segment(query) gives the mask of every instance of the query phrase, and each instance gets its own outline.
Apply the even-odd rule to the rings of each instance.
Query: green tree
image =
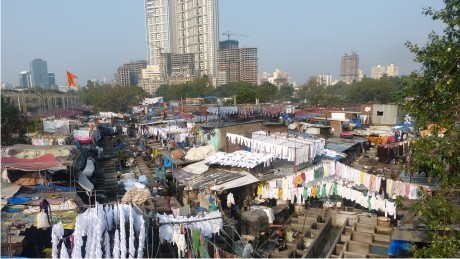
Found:
[[[359,103],[374,102],[383,103],[398,102],[398,93],[400,93],[401,89],[400,79],[391,77],[383,77],[379,79],[364,78],[361,82],[355,82],[349,86],[346,90],[346,98],[348,102],[355,103]]]
[[[243,87],[245,88],[240,88],[237,93],[237,102],[238,104],[255,103],[256,93],[256,91],[251,87]]]
[[[278,87],[268,82],[264,82],[264,83],[256,87],[256,95],[260,102],[263,103],[267,103],[272,101],[275,100],[275,99],[278,94]]]
[[[237,95],[239,89],[244,88],[248,88],[252,86],[249,83],[245,82],[230,82],[230,83],[223,85],[218,86],[213,92],[213,95],[220,97],[231,97]]]
[[[184,98],[192,98],[203,97],[208,96],[212,94],[214,90],[208,76],[204,76],[193,79],[193,80],[185,83],[177,84],[165,85],[161,85],[157,90],[155,94],[157,96],[162,96],[166,101],[175,100],[180,100]]]
[[[424,137],[416,140],[413,146],[412,164],[414,165],[414,170],[425,170],[439,179],[441,188],[434,195],[425,197],[413,209],[419,213],[421,223],[425,224],[432,239],[431,245],[415,250],[415,257],[458,257],[460,249],[460,235],[458,230],[452,229],[452,225],[460,223],[460,210],[458,204],[453,201],[458,194],[460,183],[460,74],[460,2],[456,0],[444,0],[445,6],[442,10],[425,9],[424,14],[430,16],[435,20],[441,21],[446,25],[443,36],[433,33],[429,34],[426,46],[422,47],[409,42],[405,45],[415,54],[415,61],[421,63],[422,67],[419,73],[412,73],[404,82],[405,108],[415,120],[416,126],[422,129],[434,125],[431,129],[431,136]]]
[[[326,87],[325,85],[321,85],[316,78],[317,77],[311,76],[307,81],[307,82],[301,85],[296,93],[297,98],[298,98],[303,102],[305,101],[312,105],[316,105],[320,103],[320,100],[322,100],[326,94]]]
[[[280,100],[288,101],[292,99],[294,94],[295,89],[294,88],[292,85],[282,85],[280,88],[278,95],[278,96]]]
[[[346,89],[347,89],[349,85],[346,83],[342,81],[340,81],[335,84],[330,86],[327,86],[327,89],[328,93],[333,93],[337,96],[339,97],[343,97],[344,98],[346,94]]]
[[[126,112],[129,106],[137,105],[141,102],[144,97],[149,97],[149,94],[145,92],[142,88],[134,86],[122,86],[100,85],[90,85],[80,91],[79,92],[80,96],[80,100],[85,104],[93,106],[93,111],[105,111],[122,112]]]
[[[19,108],[12,103],[9,99],[2,96],[1,99],[1,145],[7,146],[15,144],[26,144],[28,143],[25,133],[27,133],[27,129],[30,124],[24,116],[20,114]]]

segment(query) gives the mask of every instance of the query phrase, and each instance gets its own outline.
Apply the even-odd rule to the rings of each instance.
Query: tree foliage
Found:
[[[243,87],[245,88],[240,88],[237,93],[237,102],[238,104],[255,103],[256,95],[256,91],[251,87]]]
[[[277,95],[279,91],[277,86],[268,82],[264,82],[256,88],[256,95],[260,102],[263,103],[267,103],[271,102],[275,100]]]
[[[181,84],[161,85],[158,89],[155,95],[158,96],[162,96],[166,101],[175,100],[180,100],[186,98],[190,98],[205,97],[211,95],[213,91],[213,88],[211,84],[208,76],[202,76],[191,81]]]
[[[387,103],[396,102],[399,100],[399,93],[401,92],[402,86],[401,82],[399,78],[391,77],[387,77],[385,76],[379,79],[364,78],[362,81],[356,82],[349,86],[346,90],[346,94],[345,99],[350,103],[364,103],[373,102],[385,104]]]
[[[282,85],[280,88],[278,95],[278,99],[284,101],[289,101],[293,98],[295,90],[293,86],[291,85]]]
[[[33,125],[33,123],[29,123],[25,117],[21,115],[18,107],[17,107],[8,99],[2,96],[1,99],[1,144],[6,146],[16,144],[28,144],[27,140],[25,136],[28,127]]]
[[[122,86],[100,85],[89,83],[86,88],[84,88],[79,91],[80,97],[80,101],[84,104],[93,106],[93,111],[103,111],[122,112],[126,112],[129,106],[134,106],[139,104],[143,98],[150,96],[142,88],[133,86]]]
[[[452,202],[459,197],[460,177],[460,64],[460,2],[456,0],[444,0],[445,6],[442,10],[425,9],[424,14],[432,17],[432,19],[442,21],[446,26],[442,36],[434,33],[428,34],[428,42],[424,47],[408,42],[407,46],[415,55],[415,61],[420,63],[422,67],[419,73],[413,73],[404,81],[405,108],[415,120],[416,126],[422,129],[427,129],[431,125],[431,135],[416,140],[413,146],[412,162],[415,170],[423,169],[439,179],[440,183],[440,189],[435,195],[427,196],[413,208],[421,215],[420,221],[427,226],[433,243],[429,246],[414,250],[417,257],[455,257],[459,255],[460,247],[460,238],[459,231],[452,230],[452,224],[460,223],[460,210],[458,204]]]

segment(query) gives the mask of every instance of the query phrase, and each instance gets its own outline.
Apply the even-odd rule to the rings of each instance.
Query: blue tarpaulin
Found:
[[[39,191],[43,190],[52,189],[56,189],[65,192],[75,192],[76,190],[76,189],[72,187],[68,187],[52,183],[47,186],[41,184],[36,186],[35,187],[34,189]]]
[[[31,200],[33,199],[30,197],[22,197],[14,196],[7,199],[8,204],[13,205],[15,205],[30,201]]]

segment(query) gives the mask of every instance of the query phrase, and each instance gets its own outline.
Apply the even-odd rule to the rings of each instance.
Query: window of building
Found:
[[[381,117],[382,115],[383,117],[384,112],[382,111],[377,111],[377,116]]]

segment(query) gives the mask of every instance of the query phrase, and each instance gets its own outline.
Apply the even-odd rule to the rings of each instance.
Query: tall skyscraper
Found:
[[[31,76],[29,71],[22,71],[18,76],[19,86],[25,88],[30,88],[31,86]]]
[[[340,76],[340,80],[345,81],[343,82],[351,83],[354,81],[359,81],[359,58],[357,53],[353,51],[352,50],[351,55],[345,54],[341,59]]]
[[[35,59],[30,62],[30,68],[32,87],[40,87],[45,89],[49,89],[48,73],[47,62],[41,59]]]
[[[222,85],[231,82],[246,82],[254,85],[258,85],[258,61],[257,48],[238,48],[238,41],[232,40],[227,40],[219,43],[220,49],[218,52],[218,80],[217,85]]]
[[[147,37],[148,63],[150,65],[159,65],[160,63],[161,55],[164,53],[171,53],[171,28],[172,24],[171,20],[172,4],[172,0],[145,0],[146,23]]]
[[[214,79],[216,74],[216,61],[218,46],[218,0],[145,0],[148,58],[149,65],[161,64],[161,57],[163,53],[182,54],[194,54],[194,69],[198,76],[207,75]]]

